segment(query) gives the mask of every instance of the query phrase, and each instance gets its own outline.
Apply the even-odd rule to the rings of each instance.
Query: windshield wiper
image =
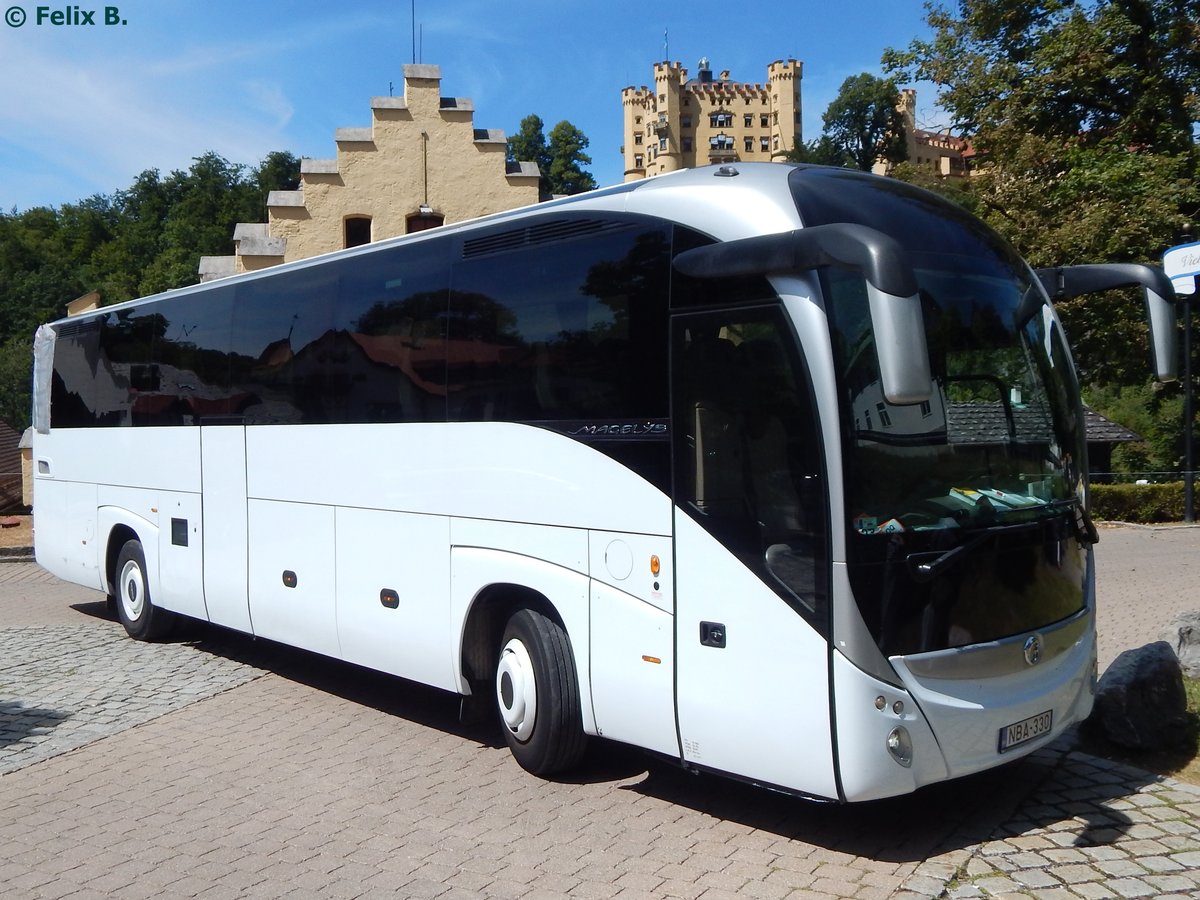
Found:
[[[979,530],[961,544],[942,552],[926,552],[909,554],[906,559],[914,580],[923,583],[933,580],[945,570],[997,535],[1041,527],[1046,517],[1013,524],[988,526]],[[1074,511],[1071,520],[1077,541],[1082,544],[1095,544],[1100,540],[1094,523],[1078,499],[1062,499],[1048,502],[1041,510],[1048,510],[1056,513]]]
[[[1040,527],[1041,522],[1029,521],[1023,523],[1008,525],[992,525],[978,531],[967,541],[941,553],[927,552],[908,554],[907,561],[913,578],[919,582],[927,582],[937,577],[947,568],[968,555],[975,549],[997,535]]]

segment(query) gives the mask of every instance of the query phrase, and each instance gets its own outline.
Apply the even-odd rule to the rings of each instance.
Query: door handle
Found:
[[[700,624],[700,641],[702,645],[718,648],[726,648],[726,630],[724,625],[720,623],[702,621]]]

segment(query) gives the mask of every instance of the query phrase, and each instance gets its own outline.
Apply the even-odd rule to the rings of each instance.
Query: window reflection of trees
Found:
[[[413,245],[234,283],[92,317],[86,324],[95,334],[76,334],[84,323],[64,327],[56,366],[54,424],[191,425],[206,421],[240,421],[247,424],[396,421],[444,421],[449,418],[521,420],[666,418],[666,324],[671,241],[668,228],[610,228],[603,233],[460,263],[451,275],[447,244]]]
[[[666,416],[666,312],[670,245],[663,230],[643,232],[626,231],[562,244],[551,251],[538,247],[497,258],[466,262],[456,267],[450,305],[448,362],[451,417],[462,420],[509,419],[523,421],[662,417]]]

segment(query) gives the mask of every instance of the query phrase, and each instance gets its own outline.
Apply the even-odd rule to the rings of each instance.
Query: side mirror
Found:
[[[1175,293],[1171,281],[1161,268],[1139,264],[1099,264],[1037,269],[1036,274],[1052,299],[1068,299],[1086,294],[1122,287],[1139,286],[1143,288],[1145,309],[1151,340],[1152,369],[1158,381],[1167,382],[1177,380],[1176,326]]]
[[[717,278],[750,275],[790,274],[833,265],[861,272],[867,283],[869,306],[884,397],[890,404],[905,405],[929,401],[933,389],[922,309],[915,276],[906,253],[896,240],[874,228],[850,223],[835,223],[705,246],[681,253],[674,261],[676,271],[695,278]]]

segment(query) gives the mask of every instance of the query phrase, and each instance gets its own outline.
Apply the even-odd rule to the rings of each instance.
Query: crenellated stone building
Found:
[[[499,130],[475,128],[472,100],[441,96],[438,65],[404,65],[404,95],[371,98],[371,126],[335,130],[336,158],[301,160],[301,189],[271,192],[268,198],[268,222],[237,224],[233,237],[236,250],[234,257],[202,257],[199,270],[203,281],[252,270],[538,202],[540,171],[534,162],[506,163],[506,134]]]
[[[912,89],[902,89],[898,105],[903,121],[909,162],[918,167],[932,170],[941,177],[962,178],[975,174],[977,169],[972,166],[975,161],[975,151],[969,140],[943,132],[931,131],[919,128],[916,123],[917,93]],[[877,174],[890,174],[892,166],[881,159],[872,170]]]
[[[730,71],[722,71],[715,80],[707,59],[701,59],[696,79],[689,79],[687,70],[678,62],[661,62],[654,65],[654,87],[626,87],[622,92],[624,123],[624,180],[630,181],[681,169],[711,164],[741,161],[781,161],[802,137],[801,98],[802,63],[792,59],[769,64],[766,84],[731,81]]]

